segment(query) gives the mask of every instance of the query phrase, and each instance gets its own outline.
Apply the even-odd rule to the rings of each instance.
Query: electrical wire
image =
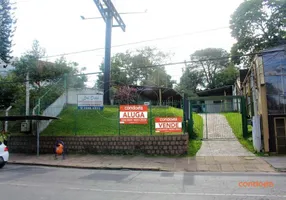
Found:
[[[135,67],[131,67],[130,69],[148,68],[152,68],[166,66],[182,64],[195,63],[203,62],[208,61],[221,60],[226,59],[243,57],[257,55],[261,55],[262,53],[260,52],[256,52],[258,53],[251,53],[242,55],[232,56],[221,57],[208,59],[195,60],[178,62],[167,63],[158,65],[143,66]],[[90,73],[84,73],[80,74],[68,75],[69,76],[80,76],[97,74],[101,74],[104,72],[92,72]],[[0,84],[11,83],[15,83],[17,82],[24,83],[28,81],[34,82],[39,80],[33,80],[29,79],[31,80],[18,81],[4,82],[0,82]],[[271,53],[282,52],[286,50],[283,49],[279,50],[268,51],[265,53]]]
[[[112,48],[127,46],[144,43],[149,42],[157,41],[160,40],[164,40],[172,38],[181,37],[187,35],[191,35],[208,32],[224,29],[229,28],[228,26],[223,26],[225,27],[220,27],[212,29],[208,29],[194,32],[180,34],[168,36],[151,39],[138,41],[136,42],[124,43],[126,44],[113,45]],[[65,53],[57,54],[49,56],[41,57],[43,58],[47,58],[58,57],[62,56],[78,54],[83,53],[91,52],[96,51],[103,50],[106,48],[102,47],[100,48],[90,49],[79,51]]]

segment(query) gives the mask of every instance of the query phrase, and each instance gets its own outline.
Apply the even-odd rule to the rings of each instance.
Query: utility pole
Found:
[[[112,24],[113,19],[112,14],[110,10],[107,10],[106,13],[106,29],[105,48],[104,71],[104,104],[109,105],[110,103],[109,88],[110,90],[110,80],[111,60],[111,48],[112,30]]]
[[[116,10],[111,0],[102,0],[103,4],[102,4],[100,0],[93,0],[96,5],[100,13],[106,24],[106,30],[105,47],[104,74],[104,104],[109,106],[110,102],[109,92],[110,86],[110,79],[111,59],[111,43],[112,31],[112,27],[119,27],[125,32],[126,25],[124,23],[119,14]],[[113,25],[113,17],[117,23],[117,25]]]
[[[29,80],[29,72],[27,72],[26,77],[26,116],[30,115],[29,114],[30,106],[30,95]]]

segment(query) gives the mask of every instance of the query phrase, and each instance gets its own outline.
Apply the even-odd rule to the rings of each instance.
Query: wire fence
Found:
[[[182,96],[171,88],[165,87],[157,87],[154,83],[147,86],[130,85],[117,82],[110,83],[110,90],[108,91],[110,96],[110,103],[103,105],[103,110],[97,110],[92,108],[84,110],[78,108],[78,96],[82,95],[89,96],[104,96],[102,80],[103,76],[98,74],[91,74],[85,75],[72,76],[66,75],[54,81],[37,83],[30,82],[30,92],[29,115],[41,115],[55,117],[59,117],[59,120],[40,121],[38,128],[42,135],[53,135],[57,136],[70,135],[76,135],[80,136],[89,135],[143,135],[166,134],[180,134],[184,132],[184,127],[182,122],[183,114],[183,109]],[[142,124],[124,124],[120,123],[120,105],[143,105],[148,107],[146,114],[146,123]],[[164,131],[156,129],[156,117],[167,118],[180,118],[178,124],[179,128],[174,131]],[[13,104],[13,108],[9,111],[9,115],[26,115],[26,92],[25,83],[21,83],[21,99]],[[21,133],[21,121],[17,122],[9,122],[8,131],[11,133]],[[31,128],[28,132],[36,134],[36,121],[30,122]],[[1,110],[1,115],[5,115],[6,107]]]

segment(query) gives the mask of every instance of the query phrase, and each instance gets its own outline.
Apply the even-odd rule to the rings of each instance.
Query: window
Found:
[[[275,131],[276,145],[276,149],[277,153],[281,154],[285,154],[286,152],[286,131],[285,124],[286,118],[282,117],[276,117],[278,118],[274,118],[274,127]]]

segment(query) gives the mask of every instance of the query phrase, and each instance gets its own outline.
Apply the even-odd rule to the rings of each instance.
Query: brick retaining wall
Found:
[[[56,140],[60,139],[64,141],[67,149],[68,153],[80,153],[123,154],[128,154],[139,153],[157,155],[182,155],[187,153],[188,145],[188,135],[168,135],[166,136],[63,136],[61,137],[43,136],[40,137],[40,153],[53,153],[53,147],[55,144]],[[8,143],[9,151],[12,153],[36,153],[36,136],[11,136]]]

